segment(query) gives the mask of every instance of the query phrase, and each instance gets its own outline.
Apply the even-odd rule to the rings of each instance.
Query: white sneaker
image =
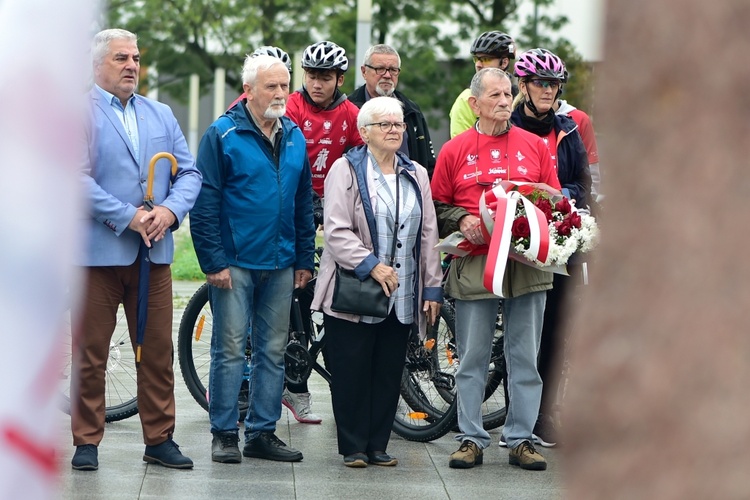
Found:
[[[290,410],[297,421],[301,423],[305,423],[318,424],[322,422],[322,418],[311,412],[311,395],[309,392],[303,393],[292,393],[286,388],[285,388],[282,395],[282,404]]]
[[[532,434],[533,442],[535,445],[539,445],[545,447],[554,447],[557,443],[551,443],[545,441],[536,434]],[[501,436],[498,443],[500,447],[507,447],[507,443],[502,435]]]

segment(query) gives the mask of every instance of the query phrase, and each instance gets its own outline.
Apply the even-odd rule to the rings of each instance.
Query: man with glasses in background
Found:
[[[510,63],[510,59],[514,59],[516,54],[516,47],[513,39],[508,35],[499,31],[487,31],[478,36],[472,44],[470,51],[473,57],[476,73],[485,68],[498,68],[507,72]],[[471,94],[471,89],[467,88],[457,97],[450,111],[450,137],[452,138],[473,126],[477,119],[477,115],[472,110],[468,101]],[[513,85],[512,90],[513,96],[517,94],[517,88]]]
[[[489,247],[480,224],[479,202],[481,195],[499,181],[544,183],[559,191],[560,186],[549,152],[541,138],[510,124],[512,98],[510,75],[498,68],[483,68],[472,78],[469,104],[479,118],[473,127],[447,142],[440,151],[431,185],[441,238],[459,230],[474,247],[468,256],[453,259],[445,285],[445,293],[455,299],[455,332],[460,363],[455,376],[458,402],[459,449],[450,456],[450,468],[470,468],[483,463],[483,450],[491,445],[490,436],[483,427],[482,406],[500,298],[483,287],[483,277]],[[552,273],[542,271],[508,259],[502,284],[504,340],[509,396],[508,409],[503,435],[509,449],[509,463],[530,470],[546,470],[547,463],[534,447],[532,433],[538,414],[542,389],[542,381],[537,370],[537,354],[540,344],[547,289],[552,288]]]
[[[391,96],[402,102],[404,111],[404,121],[407,125],[400,150],[412,160],[425,167],[431,178],[435,165],[435,155],[426,120],[418,105],[396,90],[401,69],[401,60],[397,51],[389,45],[379,44],[369,48],[365,54],[361,71],[366,84],[354,91],[348,98],[359,108],[371,98],[379,96]]]

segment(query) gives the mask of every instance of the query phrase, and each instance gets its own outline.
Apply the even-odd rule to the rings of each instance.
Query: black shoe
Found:
[[[229,431],[231,432],[221,432],[213,434],[212,445],[212,461],[222,463],[241,463],[242,456],[238,447],[239,438],[237,433]]]
[[[76,451],[71,462],[73,470],[94,471],[98,469],[98,450],[96,445],[89,444],[87,445],[76,446]]]
[[[246,457],[251,457],[277,461],[290,462],[295,462],[300,461],[304,458],[301,452],[288,446],[282,441],[272,432],[264,432],[255,438],[250,440],[244,447],[243,454]]]
[[[344,456],[343,460],[345,466],[352,468],[363,468],[367,467],[368,459],[366,454],[362,452]]]
[[[394,466],[398,464],[398,460],[390,455],[383,451],[377,451],[373,452],[368,452],[367,457],[368,455],[369,462],[374,465],[387,466]]]
[[[546,447],[554,447],[560,443],[557,428],[552,418],[546,415],[540,414],[533,430],[534,438],[534,443]]]
[[[143,458],[144,461],[151,464],[158,464],[168,468],[185,469],[189,469],[193,468],[193,461],[179,452],[179,447],[171,438],[158,445],[152,446],[146,446]]]

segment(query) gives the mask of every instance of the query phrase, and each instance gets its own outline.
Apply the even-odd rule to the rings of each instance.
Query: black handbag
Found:
[[[386,296],[381,284],[370,275],[364,281],[360,280],[353,271],[342,268],[336,263],[335,282],[331,307],[332,311],[382,318],[387,318],[389,310],[390,297]],[[395,255],[397,235],[399,224],[399,182],[397,176],[396,189],[396,211],[390,262],[389,266],[393,265]]]

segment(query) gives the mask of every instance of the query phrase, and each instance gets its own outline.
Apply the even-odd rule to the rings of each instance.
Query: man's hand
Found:
[[[295,276],[294,287],[295,289],[300,288],[305,288],[307,284],[312,278],[312,274],[309,270],[303,269],[301,270],[295,270]]]
[[[459,221],[459,230],[469,242],[475,245],[481,245],[486,243],[486,242],[480,228],[480,220],[478,217],[469,214],[462,217]]]
[[[166,233],[176,220],[176,216],[168,208],[161,206],[155,206],[152,211],[146,211],[142,206],[137,209],[138,210],[128,226],[132,230],[140,234],[147,247],[151,248],[151,241],[155,242],[163,239]]]
[[[232,289],[232,283],[230,270],[227,268],[217,273],[207,274],[206,277],[209,284],[214,286],[218,288],[227,289]]]

